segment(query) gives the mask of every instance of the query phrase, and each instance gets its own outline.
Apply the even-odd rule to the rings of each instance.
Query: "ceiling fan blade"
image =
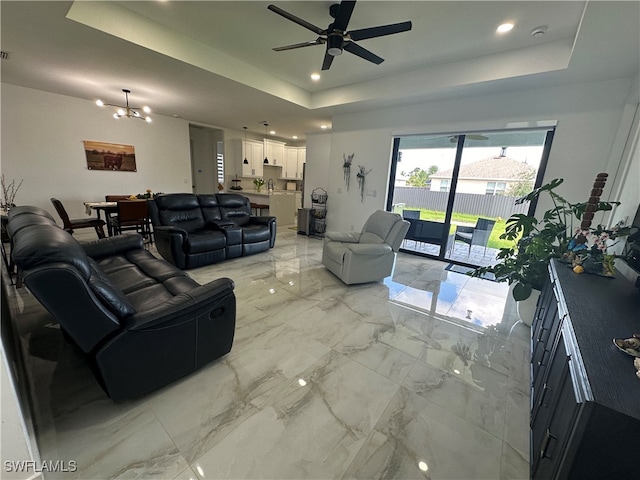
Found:
[[[325,53],[324,59],[322,67],[322,70],[329,70],[334,58],[334,56],[330,55],[327,53]]]
[[[294,49],[311,46],[320,45],[325,43],[327,41],[324,39],[319,37],[317,40],[313,41],[304,42],[280,47],[273,48],[274,51],[284,51]]]
[[[326,31],[308,22],[285,11],[274,5],[268,5],[268,9],[297,24],[301,26],[310,30],[319,35],[326,34]]]
[[[333,29],[338,30],[342,32],[346,31],[349,22],[356,2],[352,1],[343,0],[340,4],[333,23]]]
[[[349,41],[350,42],[345,42],[343,48],[347,51],[353,54],[378,65],[382,63],[384,59],[374,54],[368,50],[354,43]]]
[[[348,36],[355,41],[384,36],[403,32],[411,30],[412,26],[411,20],[404,22],[375,27],[360,29],[348,32]]]

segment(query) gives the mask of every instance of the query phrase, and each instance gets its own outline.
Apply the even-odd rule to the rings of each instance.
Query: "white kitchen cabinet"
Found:
[[[247,177],[263,177],[263,143],[250,140],[239,140],[239,151],[240,155],[237,161],[240,161],[242,176]],[[244,163],[244,159],[247,159],[247,164]]]
[[[300,147],[298,148],[297,157],[297,172],[296,179],[303,180],[304,165],[306,161],[306,148],[304,147]]]
[[[288,179],[301,180],[303,176],[303,168],[306,158],[306,149],[303,147],[285,147],[285,164],[283,168],[283,178]]]
[[[265,139],[264,142],[264,146],[269,165],[280,166],[284,165],[285,157],[285,144],[281,142]]]
[[[282,177],[286,179],[296,179],[298,170],[298,147],[285,147],[285,159],[282,173]]]

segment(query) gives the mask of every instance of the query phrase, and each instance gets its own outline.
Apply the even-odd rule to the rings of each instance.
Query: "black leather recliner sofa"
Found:
[[[234,339],[236,308],[233,280],[221,278],[201,286],[183,272],[143,248],[143,238],[137,234],[111,237],[81,244],[54,223],[46,223],[46,216],[27,212],[23,206],[17,214],[9,214],[8,229],[12,235],[12,259],[22,272],[24,282],[31,292],[59,323],[64,334],[84,352],[99,382],[113,400],[121,400],[142,395],[177,380],[230,351]]]
[[[252,254],[267,250],[275,245],[276,233],[276,218],[271,216],[252,216],[249,198],[237,194],[201,194],[177,193],[160,195],[149,201],[149,213],[154,230],[154,236],[157,250],[165,259],[181,269],[189,269],[218,262],[224,260]]]

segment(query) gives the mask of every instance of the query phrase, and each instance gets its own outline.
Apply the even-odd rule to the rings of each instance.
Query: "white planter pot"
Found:
[[[521,321],[525,324],[530,327],[532,324],[538,300],[540,295],[540,291],[534,289],[531,294],[528,298],[522,301],[518,301],[516,306],[518,315]]]

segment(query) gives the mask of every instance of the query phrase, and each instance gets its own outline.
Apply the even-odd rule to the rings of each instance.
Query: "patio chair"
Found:
[[[478,218],[475,227],[457,226],[454,241],[454,250],[455,248],[455,242],[461,241],[469,245],[469,255],[471,251],[471,247],[475,245],[484,247],[484,254],[486,254],[486,250],[489,238],[496,221],[482,218]]]
[[[104,230],[105,223],[102,219],[94,218],[70,219],[62,203],[57,198],[50,198],[51,201],[63,222],[63,229],[72,235],[75,229],[86,228],[94,228],[97,234],[98,238],[105,238],[106,236]]]
[[[408,210],[402,209],[402,217],[410,223],[409,229],[403,241],[403,243],[409,240],[414,240],[414,248],[417,248],[417,243],[418,241],[416,236],[417,232],[418,225],[418,221],[420,217],[420,210]]]

